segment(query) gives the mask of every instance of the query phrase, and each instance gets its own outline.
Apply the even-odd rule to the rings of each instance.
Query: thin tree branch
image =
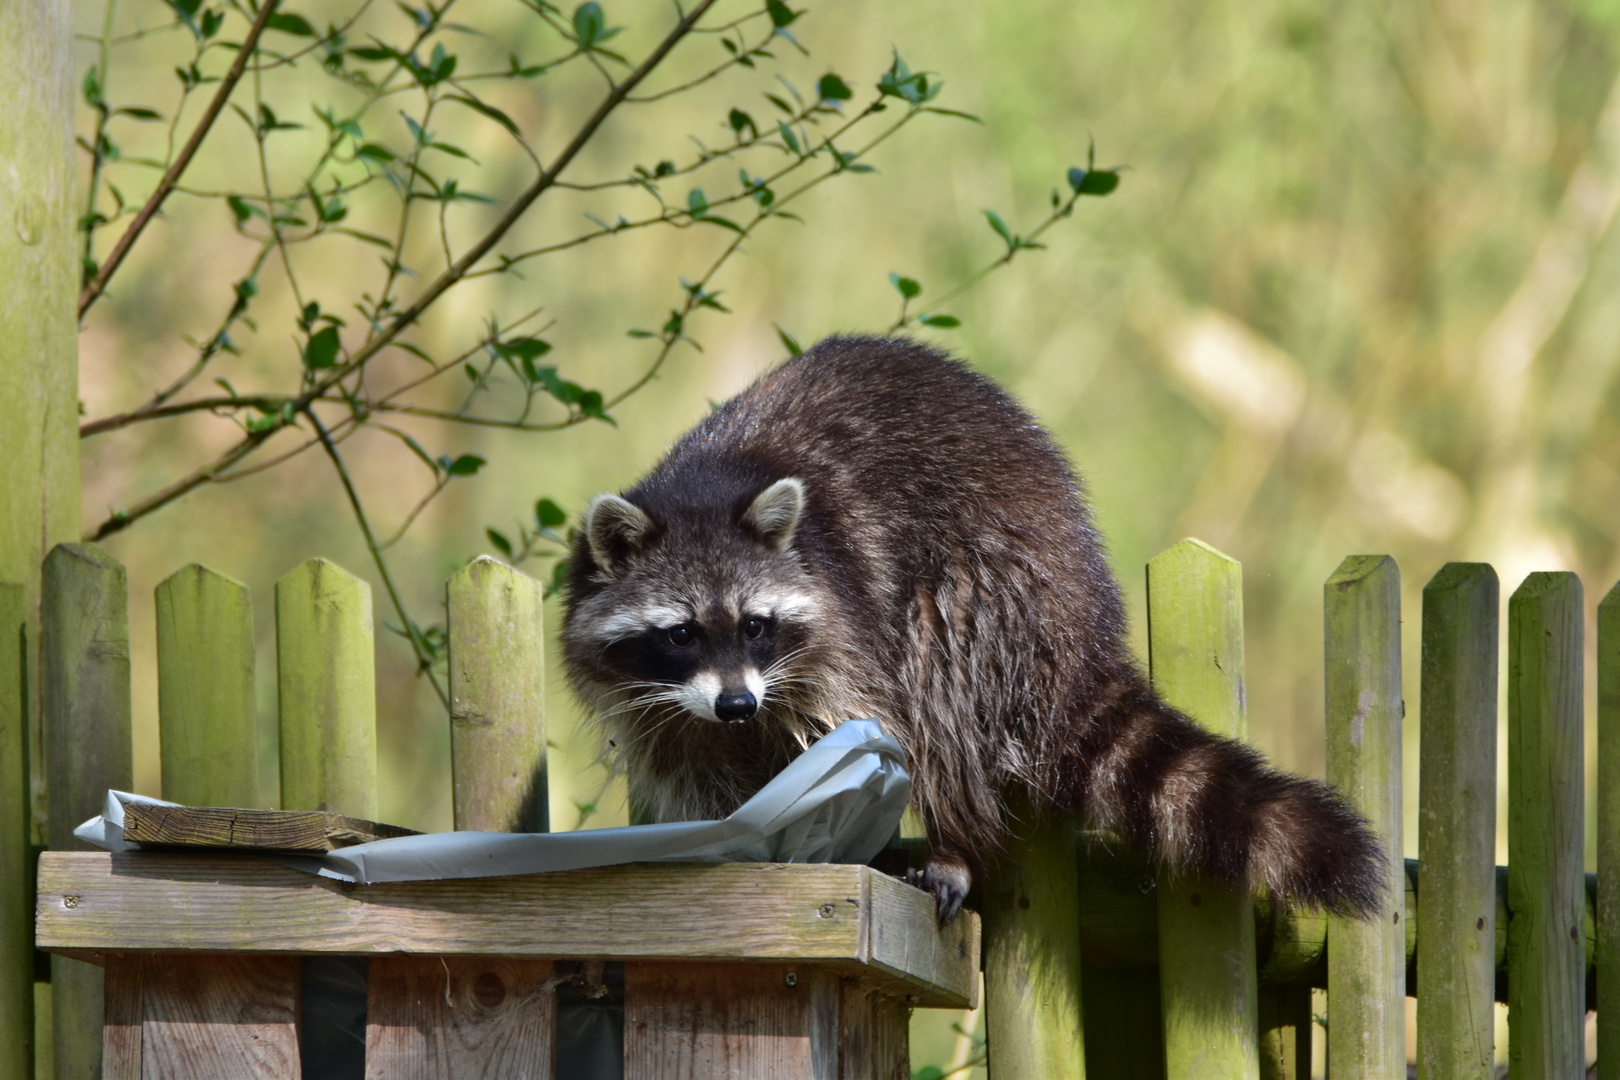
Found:
[[[207,109],[180,153],[165,172],[159,184],[78,299],[78,316],[81,320],[89,308],[99,297],[139,236],[178,182],[234,90],[279,0],[266,0],[238,50],[237,57],[221,82]]]

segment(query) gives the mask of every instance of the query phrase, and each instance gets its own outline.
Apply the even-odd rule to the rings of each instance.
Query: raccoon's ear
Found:
[[[584,518],[584,529],[592,558],[602,571],[613,572],[619,563],[640,549],[653,527],[653,521],[644,511],[618,495],[605,493],[595,497],[588,506]]]
[[[805,485],[801,479],[790,477],[775,482],[758,495],[743,516],[742,523],[767,545],[779,551],[785,551],[790,548],[805,505]]]

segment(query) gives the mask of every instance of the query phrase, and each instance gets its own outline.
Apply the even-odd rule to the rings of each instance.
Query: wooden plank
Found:
[[[1597,843],[1596,954],[1607,958],[1620,957],[1620,583],[1615,584],[1597,608]],[[1598,1045],[1597,1080],[1620,1080],[1620,963],[1611,962],[1599,967],[1596,974],[1597,1041]]]
[[[101,812],[108,788],[128,789],[133,784],[127,583],[124,567],[95,545],[63,544],[51,550],[43,569],[42,658],[42,704],[49,791],[48,844],[58,851],[86,846],[71,835],[74,826]],[[103,972],[73,959],[58,957],[52,959],[53,1041],[58,1076],[94,1076],[101,1069]]]
[[[370,960],[366,1028],[366,1076],[378,1080],[470,1080],[516,1077],[549,1078],[553,1072],[556,996],[546,984],[554,966],[550,961],[496,957],[446,958],[435,956],[390,956]]]
[[[0,1080],[32,1080],[34,1031],[34,961],[33,928],[29,913],[33,872],[30,838],[30,795],[28,771],[27,619],[24,587],[19,583],[0,582]]]
[[[167,578],[155,590],[162,798],[195,806],[260,806],[258,744],[254,678],[254,636],[250,594],[246,585],[200,564],[191,564]]]
[[[476,558],[446,584],[449,636],[451,739],[455,826],[457,830],[547,832],[546,747],[542,588],[537,581],[487,556]]]
[[[114,953],[106,956],[103,1043],[103,1080],[142,1080],[142,1038],[145,991],[145,973],[148,963],[159,962],[142,954]]]
[[[1256,953],[1252,899],[1246,892],[1203,881],[1160,875],[1158,893],[1162,1025],[1167,1075],[1198,1080],[1259,1080]],[[1181,540],[1147,563],[1149,660],[1152,680],[1162,698],[1217,735],[1240,740],[1246,736],[1245,675],[1241,564],[1198,540]]]
[[[1495,1076],[1494,1057],[1496,747],[1500,601],[1497,574],[1488,564],[1448,562],[1423,590],[1422,635],[1419,850],[1425,915],[1417,942],[1417,1063],[1419,1080],[1490,1080]]]
[[[1508,958],[1511,1034],[1508,1065],[1513,1076],[1575,1077],[1584,1072],[1583,807],[1583,595],[1578,577],[1565,571],[1531,573],[1510,598],[1508,658]]]
[[[211,1080],[219,1077],[276,1080],[300,1075],[296,1007],[301,967],[298,958],[239,955],[168,957],[144,965],[141,1062],[143,1080]]]
[[[1401,762],[1403,713],[1400,641],[1400,580],[1397,565],[1387,555],[1348,556],[1324,585],[1324,627],[1327,778],[1365,818],[1382,841],[1386,860],[1387,912],[1371,920],[1330,918],[1328,924],[1328,1062],[1333,1075],[1389,1078],[1405,1076],[1406,927],[1402,925],[1403,893]]]
[[[1052,816],[1039,816],[1026,805],[1012,807],[1011,819],[1021,823],[1021,833],[1010,839],[996,875],[980,885],[980,902],[984,925],[984,1002],[989,1076],[995,1080],[1014,1080],[1021,1077],[1082,1080],[1085,1075],[1085,1045],[1082,1018],[1082,978],[1079,921],[1079,869],[1072,823]]]
[[[839,1045],[842,1057],[840,1077],[879,1080],[906,1080],[910,1077],[909,1024],[912,1010],[904,1001],[853,979],[844,979],[841,988]]]
[[[154,805],[126,799],[120,801],[125,813],[124,839],[150,846],[172,846],[202,848],[322,853],[370,841],[419,834],[412,830],[321,811],[279,811],[224,807],[191,806],[177,807]]]
[[[625,1080],[664,1080],[670,1078],[770,1077],[838,1080],[839,984],[835,973],[792,964],[742,965],[655,963],[626,964],[625,997]]]
[[[370,585],[324,559],[311,559],[293,569],[276,584],[276,610],[282,809],[324,810],[364,819],[377,818],[377,775],[375,721],[375,658]]]
[[[873,903],[875,871],[862,866],[763,864],[644,864],[528,876],[354,886],[310,875],[246,855],[47,852],[41,861],[36,927],[41,948],[87,954],[110,949],[374,954],[396,952],[590,959],[789,960],[824,961],[926,1007],[967,1008],[974,990],[977,949],[963,939],[977,932],[977,922],[966,914],[940,930],[929,894],[902,885],[912,899]],[[901,955],[874,948],[874,941],[919,940],[887,924],[898,919],[928,928],[942,941]]]

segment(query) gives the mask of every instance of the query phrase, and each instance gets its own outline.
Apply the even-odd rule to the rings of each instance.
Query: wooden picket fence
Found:
[[[1402,860],[1400,580],[1389,557],[1348,557],[1324,586],[1328,775],[1386,841],[1390,904],[1387,915],[1364,922],[1304,914],[1198,882],[1160,880],[1139,857],[1030,814],[1003,873],[978,889],[989,1065],[995,1077],[1291,1078],[1310,1075],[1313,987],[1327,989],[1327,1058],[1336,1077],[1406,1076],[1405,997],[1418,997],[1418,1076],[1492,1077],[1494,1000],[1510,1005],[1512,1076],[1580,1077],[1586,1006],[1599,1006],[1599,1048],[1620,1046],[1620,966],[1595,963],[1620,945],[1620,585],[1598,607],[1598,874],[1583,874],[1583,590],[1572,573],[1532,573],[1507,606],[1508,867],[1495,866],[1499,588],[1489,565],[1448,563],[1423,589],[1419,860]],[[58,1076],[287,1075],[298,1054],[297,955],[372,955],[368,1075],[499,1075],[516,1060],[549,1077],[556,962],[627,959],[626,1076],[709,1075],[740,1065],[766,1076],[907,1076],[904,1021],[913,1005],[963,1007],[975,996],[979,919],[971,913],[943,931],[933,926],[927,897],[867,868],[732,869],[699,879],[691,867],[628,867],[469,889],[466,883],[316,888],[279,867],[207,856],[73,854],[72,826],[100,811],[105,789],[132,786],[127,591],[123,568],[93,545],[61,545],[45,561],[42,677],[50,826],[33,909],[9,876],[0,906],[0,1020],[26,1014],[32,975],[15,962],[19,942],[50,948]],[[483,558],[447,583],[455,824],[458,829],[545,829],[541,590],[525,575]],[[311,559],[275,589],[282,806],[376,818],[374,647],[368,586],[330,563]],[[263,806],[258,784],[252,621],[247,588],[202,566],[187,566],[156,588],[163,797],[196,806]],[[1214,730],[1242,738],[1245,726],[1241,567],[1199,541],[1182,541],[1148,563],[1150,669],[1161,694]],[[0,587],[0,856],[11,858],[27,834],[27,785],[21,741],[20,588]],[[1599,1055],[1599,1076],[1620,1080],[1620,1054]]]

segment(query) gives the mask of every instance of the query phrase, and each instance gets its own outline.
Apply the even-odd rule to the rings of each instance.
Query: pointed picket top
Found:
[[[155,590],[157,634],[159,715],[163,798],[190,805],[260,807],[254,637],[250,589],[243,583],[195,562],[166,578]]]
[[[276,584],[277,667],[282,809],[323,810],[371,820],[377,817],[375,650],[370,585],[325,559],[313,558],[292,569]]]

